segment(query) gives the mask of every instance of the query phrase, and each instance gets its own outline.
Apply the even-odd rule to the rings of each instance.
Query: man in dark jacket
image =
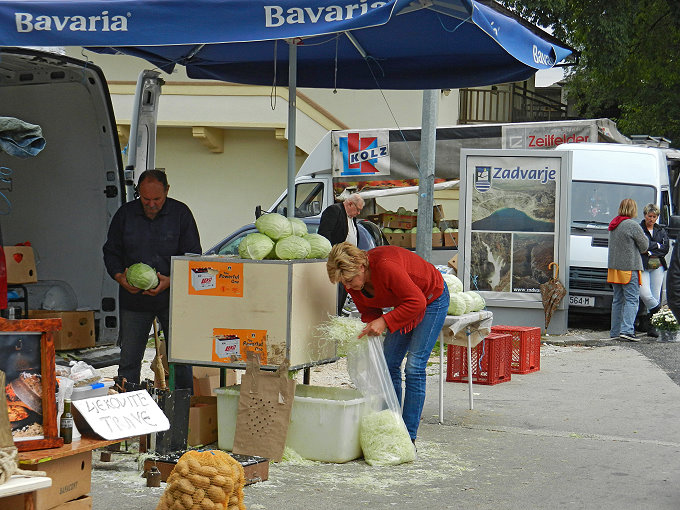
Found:
[[[142,360],[153,321],[156,316],[170,346],[169,323],[170,270],[172,256],[202,252],[197,225],[189,208],[183,203],[168,197],[169,186],[166,175],[162,170],[147,170],[140,175],[137,188],[140,198],[122,205],[113,217],[109,228],[107,240],[103,248],[105,265],[110,276],[119,283],[120,345],[121,349],[118,375],[133,383],[139,383]],[[128,284],[126,276],[128,266],[141,261],[156,269],[159,283],[156,288],[143,291]],[[191,365],[175,364],[176,385],[178,389],[192,388],[193,383]]]
[[[359,194],[352,194],[342,202],[331,205],[324,210],[321,217],[318,233],[328,239],[332,245],[338,244],[346,241],[358,246],[359,236],[356,217],[359,215],[364,205],[364,200]]]
[[[359,234],[356,217],[359,215],[363,208],[364,202],[363,198],[357,194],[352,194],[342,202],[331,205],[324,210],[321,217],[318,233],[328,239],[332,246],[346,241],[356,246],[359,244]],[[337,314],[341,314],[347,296],[347,292],[342,283],[338,283],[338,305]]]

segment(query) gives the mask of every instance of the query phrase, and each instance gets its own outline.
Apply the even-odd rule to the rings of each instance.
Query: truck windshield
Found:
[[[319,215],[322,211],[324,186],[323,182],[315,181],[300,183],[296,184],[295,208],[296,208],[294,216],[299,217],[307,217]],[[287,193],[277,205],[274,212],[287,216]]]
[[[620,183],[587,181],[572,181],[572,195],[571,214],[572,224],[581,227],[585,224],[606,225],[617,215],[620,202],[626,198],[631,198],[636,202],[638,210],[638,219],[642,219],[644,207],[650,203],[657,203],[655,187]]]

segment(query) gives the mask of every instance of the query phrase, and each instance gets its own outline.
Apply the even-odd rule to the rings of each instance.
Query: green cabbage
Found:
[[[417,226],[412,228],[408,231],[411,233],[417,233]]]
[[[407,214],[407,210],[402,206],[401,206],[397,209],[396,214],[399,215],[405,215]]]
[[[404,233],[404,230],[399,228],[395,228],[393,231],[393,233]]]
[[[307,258],[311,251],[311,247],[309,242],[303,238],[298,236],[289,236],[277,241],[274,249],[278,259],[284,260],[303,259]]]
[[[290,221],[285,217],[277,213],[271,213],[260,216],[255,222],[255,226],[259,232],[266,235],[275,241],[277,241],[286,237],[293,235],[293,229]]]
[[[323,259],[327,258],[332,246],[329,240],[323,236],[319,234],[307,234],[302,237],[309,242],[311,248],[310,252],[307,257],[311,259]]]
[[[382,230],[385,234],[389,233],[393,233],[393,229],[388,227],[384,227]]]
[[[448,311],[448,315],[461,315],[465,314],[466,306],[467,303],[461,292],[450,293],[450,301]]]
[[[360,424],[360,443],[365,460],[369,465],[376,466],[394,465],[415,460],[415,449],[403,422],[402,417],[391,410],[387,409],[382,411],[372,413],[362,417]]]
[[[245,259],[262,260],[274,249],[274,242],[266,235],[259,233],[250,233],[241,242],[238,247],[239,256]]]
[[[307,225],[301,219],[297,218],[287,218],[291,224],[293,235],[295,235],[303,237],[308,234]]]
[[[452,274],[448,273],[442,275],[444,280],[446,283],[450,294],[458,293],[463,291],[463,285],[460,279],[456,276]]]
[[[473,296],[466,292],[461,292],[460,295],[464,300],[466,305],[464,314],[465,313],[470,313],[472,312],[475,305],[475,301]]]
[[[444,231],[444,233],[451,233],[456,232],[456,230],[452,228],[446,228]]]
[[[432,228],[432,233],[439,233],[442,231],[437,227],[436,226]]]
[[[472,306],[470,311],[475,312],[484,309],[485,305],[485,301],[480,294],[474,291],[468,291],[463,293],[470,296],[473,302]]]
[[[126,275],[127,282],[134,287],[144,290],[152,289],[158,286],[159,282],[156,270],[147,264],[141,263],[132,264],[127,270]]]

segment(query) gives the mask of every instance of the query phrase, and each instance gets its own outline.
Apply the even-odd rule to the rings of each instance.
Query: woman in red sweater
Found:
[[[387,330],[384,342],[384,354],[398,401],[401,402],[402,390],[401,364],[406,355],[403,418],[411,438],[415,442],[425,397],[426,385],[426,367],[432,350],[443,326],[449,304],[449,293],[441,273],[431,264],[411,251],[396,246],[381,246],[366,252],[346,242],[333,246],[326,266],[331,283],[341,282],[347,289],[359,311],[363,322],[367,324],[359,336],[380,336]]]

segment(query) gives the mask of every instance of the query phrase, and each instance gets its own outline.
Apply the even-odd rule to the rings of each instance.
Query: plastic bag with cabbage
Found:
[[[311,251],[311,247],[309,242],[303,238],[298,236],[289,236],[277,241],[274,248],[277,258],[283,260],[306,259]]]
[[[274,247],[274,241],[267,236],[261,233],[250,233],[241,242],[238,247],[239,257],[246,259],[261,260],[271,253]]]
[[[277,213],[271,213],[260,216],[255,222],[255,226],[259,232],[266,235],[275,241],[293,235],[293,228],[288,218]]]
[[[137,263],[132,265],[127,269],[126,276],[127,282],[134,287],[144,290],[152,289],[158,286],[159,282],[156,270],[150,266],[144,263]]]

